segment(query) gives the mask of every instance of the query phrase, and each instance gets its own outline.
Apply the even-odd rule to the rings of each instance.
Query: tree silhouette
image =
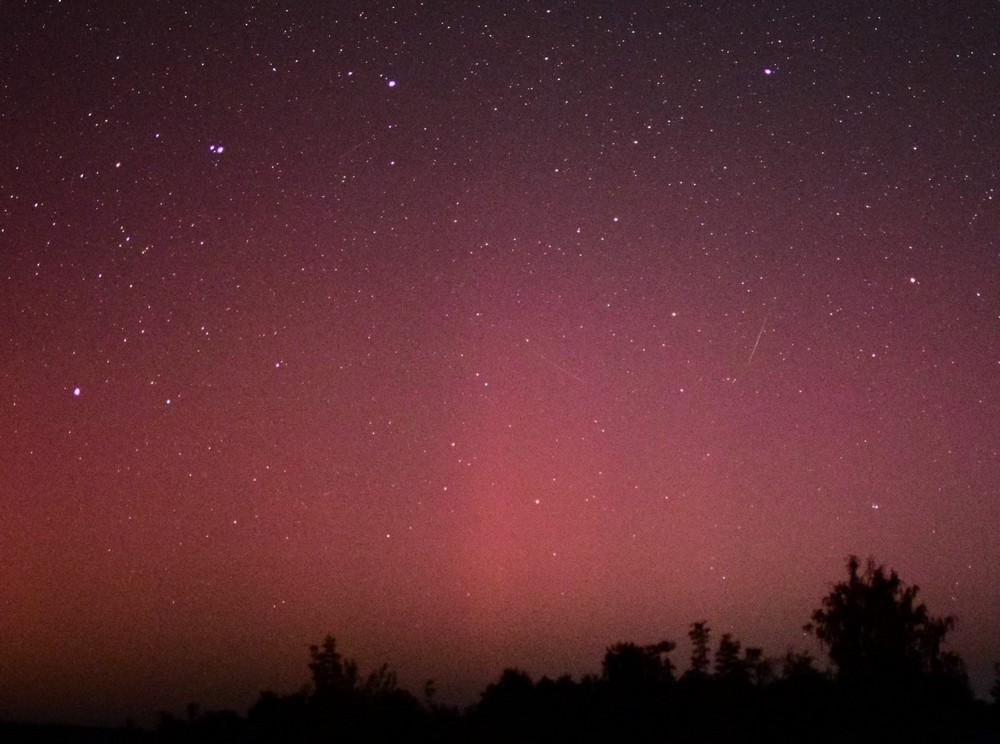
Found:
[[[378,698],[390,696],[398,690],[398,681],[396,673],[391,671],[387,663],[383,663],[380,667],[369,675],[361,689],[366,694]]]
[[[762,648],[754,647],[745,647],[744,651],[743,664],[749,681],[756,686],[762,687],[771,683],[774,679],[775,675],[773,663],[770,659],[766,658]]]
[[[280,742],[284,744],[300,742],[304,739],[307,720],[307,708],[310,691],[306,688],[296,693],[285,695],[280,695],[270,691],[263,691],[258,699],[248,711],[247,720],[257,739],[261,743]]]
[[[503,670],[499,680],[488,685],[482,694],[477,710],[479,717],[483,721],[485,730],[502,737],[523,738],[533,731],[538,715],[534,682],[527,673],[515,668],[508,668]]]
[[[848,580],[837,584],[823,600],[822,607],[813,612],[811,621],[804,629],[813,634],[827,647],[830,659],[836,666],[838,679],[845,682],[864,684],[896,683],[925,674],[939,674],[952,670],[956,658],[941,653],[941,643],[954,624],[954,617],[935,618],[929,615],[925,605],[916,603],[918,586],[905,586],[894,570],[889,572],[869,558],[865,571],[860,573],[858,558],[852,555],[847,560]]]
[[[608,648],[602,663],[603,678],[614,687],[634,689],[658,688],[673,681],[673,666],[668,654],[677,646],[673,642],[663,641],[655,645],[639,646],[633,643],[618,643]]]
[[[356,663],[352,660],[345,661],[336,649],[336,639],[331,635],[327,635],[320,646],[312,645],[309,649],[311,659],[309,666],[312,676],[315,695],[321,698],[335,695],[357,687],[358,671]]]
[[[328,634],[321,644],[309,647],[313,689],[306,702],[306,728],[312,737],[318,739],[351,739],[368,734],[380,741],[397,741],[422,729],[426,717],[424,709],[412,694],[398,687],[396,674],[385,663],[361,681],[357,664],[352,660],[346,659],[337,651],[335,638]]]
[[[972,700],[960,658],[940,649],[954,619],[933,617],[916,601],[917,591],[869,559],[865,571],[850,557],[847,580],[833,586],[807,627],[827,648],[837,674],[818,670],[809,652],[787,652],[778,678],[761,648],[743,646],[731,633],[722,634],[710,656],[710,629],[705,621],[692,622],[688,635],[692,644],[691,667],[678,681],[669,655],[676,647],[670,640],[648,646],[623,641],[607,647],[598,676],[542,678],[536,682],[525,672],[509,667],[482,694],[478,705],[466,711],[434,704],[435,686],[431,680],[424,687],[425,705],[399,685],[395,674],[384,664],[363,677],[355,662],[340,655],[333,635],[309,649],[312,682],[289,696],[264,691],[244,718],[230,711],[204,712],[195,704],[188,706],[186,718],[163,713],[155,736],[166,744],[246,742],[253,744],[306,744],[341,741],[513,744],[581,744],[612,741],[701,743],[718,741],[843,743],[856,741],[957,742],[1000,741],[1000,705],[989,708]],[[992,694],[1000,698],[1000,664]]]
[[[818,680],[825,678],[823,673],[815,667],[815,658],[808,651],[796,652],[789,649],[782,661],[782,670],[781,675],[783,679],[793,681]]]
[[[741,643],[733,638],[730,633],[726,633],[721,636],[715,656],[715,665],[714,672],[716,678],[731,684],[745,684],[749,681],[746,666],[740,657]]]
[[[688,636],[692,644],[690,667],[687,674],[698,676],[707,676],[709,668],[709,654],[710,630],[706,621],[698,621],[691,624]]]
[[[962,717],[972,698],[962,661],[957,655],[941,651],[944,638],[954,625],[954,617],[932,617],[924,604],[917,602],[918,587],[905,585],[896,574],[869,559],[863,572],[855,555],[847,558],[848,580],[835,585],[812,615],[812,622],[804,627],[824,644],[835,669],[836,692],[844,707],[835,723],[845,735],[853,737],[862,732],[879,740],[962,741]]]

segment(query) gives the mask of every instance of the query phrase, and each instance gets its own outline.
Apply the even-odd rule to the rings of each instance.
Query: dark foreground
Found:
[[[857,558],[848,558],[848,580],[835,585],[805,627],[827,648],[830,664],[820,670],[809,654],[790,651],[781,659],[766,658],[761,648],[745,647],[728,633],[715,642],[706,621],[692,623],[688,635],[692,649],[688,670],[678,677],[670,655],[676,644],[666,640],[648,646],[620,642],[607,648],[599,675],[537,679],[517,669],[507,669],[483,691],[477,704],[466,710],[435,704],[433,680],[425,684],[423,701],[397,685],[395,674],[385,665],[364,677],[355,662],[340,655],[332,635],[309,649],[311,682],[289,695],[265,691],[244,716],[232,711],[204,711],[192,703],[183,717],[164,711],[155,730],[42,726],[0,723],[0,743],[53,744],[317,744],[331,742],[542,744],[617,742],[796,744],[852,744],[894,742],[910,744],[1000,744],[1000,664],[991,705],[973,699],[962,659],[942,647],[955,619],[933,617],[916,598],[918,591],[870,560],[863,570]]]

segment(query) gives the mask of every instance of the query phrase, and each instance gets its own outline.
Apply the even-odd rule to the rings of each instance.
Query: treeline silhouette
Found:
[[[315,742],[484,742],[488,743],[583,742],[1000,742],[1000,665],[991,705],[974,699],[961,658],[941,648],[955,618],[934,618],[917,598],[918,590],[870,559],[863,568],[853,555],[847,562],[847,579],[835,585],[803,629],[818,639],[829,655],[829,667],[823,670],[808,652],[790,651],[777,660],[725,633],[716,636],[706,621],[693,622],[688,632],[692,652],[686,670],[679,675],[671,657],[676,645],[668,640],[646,646],[623,641],[607,647],[599,675],[533,679],[525,672],[509,667],[481,693],[478,703],[465,710],[436,703],[433,681],[426,683],[422,700],[398,686],[395,674],[385,665],[363,676],[355,662],[342,656],[332,635],[308,649],[311,682],[290,695],[264,691],[245,716],[229,711],[202,711],[193,703],[182,716],[163,712],[150,742],[228,742],[308,744]]]

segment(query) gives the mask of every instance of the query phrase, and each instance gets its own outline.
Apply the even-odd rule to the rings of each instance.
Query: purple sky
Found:
[[[0,10],[0,335],[0,717],[116,723],[189,703],[245,710],[265,687],[287,693],[308,679],[306,647],[331,632],[365,670],[387,660],[414,693],[432,676],[444,701],[468,702],[507,665],[542,674],[597,672],[604,648],[615,641],[681,640],[695,619],[779,657],[790,647],[818,650],[800,630],[852,553],[873,556],[919,586],[932,613],[959,617],[951,639],[982,694],[1000,653],[1000,260],[998,3],[839,2],[824,10],[766,2],[595,3],[257,3],[8,2]]]

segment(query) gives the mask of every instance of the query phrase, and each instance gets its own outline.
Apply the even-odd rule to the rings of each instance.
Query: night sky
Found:
[[[878,559],[918,586],[932,613],[958,616],[950,647],[964,656],[980,695],[1000,654],[1000,5],[993,0],[838,2],[156,3],[39,0],[0,4],[0,718],[118,723],[190,702],[245,711],[263,688],[289,693],[308,680],[307,647],[330,632],[365,671],[386,660],[412,692],[435,677],[442,702],[468,703],[508,665],[539,675],[598,671],[605,646],[617,641],[681,640],[694,619],[779,657],[790,647],[821,651],[800,629],[853,553]],[[686,642],[673,658],[684,669]]]

